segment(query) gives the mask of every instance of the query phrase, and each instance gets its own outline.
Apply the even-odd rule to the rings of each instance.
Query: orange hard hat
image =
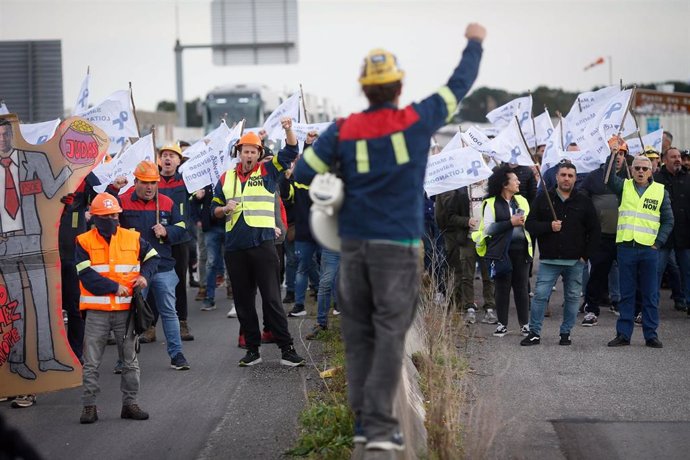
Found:
[[[621,137],[617,135],[614,135],[609,139],[608,144],[610,149],[613,150],[615,149],[621,151],[625,151],[627,154],[629,151],[627,144]]]
[[[260,137],[256,133],[252,132],[248,132],[242,136],[237,143],[236,146],[239,150],[244,145],[251,145],[257,147],[261,151],[263,150],[263,146]]]
[[[100,216],[113,214],[120,213],[123,211],[119,204],[117,200],[113,195],[103,192],[105,193],[99,193],[93,200],[91,204],[90,211],[92,215]]]
[[[157,165],[152,162],[147,160],[143,160],[135,167],[134,174],[135,178],[141,181],[146,182],[156,182],[160,181],[160,175],[159,170]]]

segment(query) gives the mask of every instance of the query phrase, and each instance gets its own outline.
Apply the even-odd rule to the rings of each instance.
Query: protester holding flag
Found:
[[[619,307],[620,314],[616,328],[616,337],[608,343],[609,348],[630,345],[634,324],[635,293],[641,295],[642,321],[643,333],[647,347],[658,348],[664,347],[657,335],[659,320],[658,307],[659,287],[657,270],[659,254],[658,249],[664,246],[673,228],[674,219],[668,193],[663,185],[652,181],[650,160],[641,154],[633,160],[633,179],[620,180],[612,167],[608,179],[608,186],[618,195],[620,202],[616,239],[618,263],[620,275],[621,301]],[[609,162],[613,163],[617,148],[614,144]]]
[[[533,247],[530,234],[525,228],[525,222],[530,210],[529,202],[519,194],[520,181],[508,164],[497,168],[489,179],[487,197],[483,203],[482,217],[477,231],[473,233],[473,239],[477,244],[477,254],[486,258],[489,265],[490,275],[495,284],[495,297],[498,321],[494,336],[503,338],[508,332],[508,326],[510,295],[512,289],[522,335],[527,336],[529,332],[528,317],[529,300],[528,287],[529,266],[532,260]]]
[[[270,325],[270,330],[281,351],[281,364],[288,366],[304,366],[305,360],[294,350],[293,341],[288,329],[287,318],[280,299],[279,264],[275,246],[276,231],[275,194],[278,179],[298,154],[296,137],[292,131],[292,119],[284,116],[280,121],[286,136],[286,146],[269,162],[261,162],[263,149],[260,138],[251,132],[242,135],[236,147],[239,153],[240,163],[222,175],[214,190],[213,211],[216,218],[225,218],[225,259],[230,273],[238,319],[246,337],[247,353],[239,362],[239,366],[252,366],[262,362],[259,351],[261,336],[255,304],[255,294],[258,287],[265,310],[264,320]]]
[[[477,76],[486,31],[480,24],[469,24],[465,33],[468,43],[460,63],[445,86],[419,103],[412,104],[402,109],[398,108],[404,74],[392,53],[382,49],[373,49],[365,59],[359,81],[370,106],[366,111],[354,114],[330,126],[313,146],[307,149],[295,169],[296,181],[310,183],[316,174],[328,172],[337,162],[341,165],[335,172],[342,176],[346,192],[338,220],[339,235],[342,239],[339,296],[346,353],[349,400],[355,415],[355,443],[366,442],[366,450],[404,450],[404,443],[397,420],[392,413],[393,400],[400,377],[405,336],[413,320],[418,297],[421,274],[419,264],[421,238],[423,230],[423,197],[422,188],[431,135],[448,121]]]
[[[618,199],[615,193],[608,188],[604,181],[606,174],[607,164],[603,163],[600,167],[587,175],[583,181],[581,189],[591,200],[597,212],[598,222],[600,226],[600,235],[598,248],[591,255],[589,260],[590,266],[590,275],[587,283],[583,286],[585,295],[583,308],[585,315],[581,326],[588,327],[596,325],[600,314],[600,306],[605,304],[607,297],[613,298],[609,283],[610,272],[614,270],[612,276],[618,277],[618,269],[614,265],[616,258],[616,238],[618,215]],[[627,177],[624,171],[626,154],[628,149],[625,141],[617,144],[615,170],[617,175],[622,178]],[[611,299],[611,307],[616,313],[618,310],[618,302]]]
[[[157,164],[145,159],[137,165],[134,171],[134,187],[119,197],[123,211],[120,222],[123,227],[137,230],[145,240],[155,248],[161,258],[157,272],[149,281],[145,294],[151,289],[161,320],[166,339],[167,351],[171,359],[171,368],[178,370],[189,370],[190,366],[183,354],[180,333],[180,324],[175,307],[175,287],[179,280],[174,270],[175,261],[172,255],[172,245],[187,238],[186,223],[180,214],[179,209],[169,197],[158,193],[158,184],[160,176]]]
[[[596,249],[599,241],[600,228],[596,216],[596,211],[590,199],[585,195],[575,191],[576,169],[572,163],[562,162],[558,164],[557,176],[557,187],[538,196],[531,204],[531,211],[526,223],[526,229],[537,239],[540,255],[540,261],[534,297],[531,304],[529,331],[529,335],[521,341],[521,345],[528,346],[540,344],[545,309],[553,288],[559,277],[563,278],[565,303],[562,323],[560,327],[560,345],[571,345],[570,333],[577,318],[579,298],[582,291],[582,282],[583,268]]]
[[[180,323],[180,333],[182,341],[190,341],[194,339],[188,324],[187,285],[187,275],[190,253],[190,246],[197,243],[192,237],[192,229],[193,225],[189,208],[190,198],[181,174],[177,171],[182,159],[182,152],[180,146],[172,143],[161,148],[159,156],[160,175],[161,179],[158,185],[159,193],[172,199],[186,225],[186,234],[182,239],[172,246],[172,256],[175,260],[175,271],[179,280],[175,290],[175,302],[177,313]]]

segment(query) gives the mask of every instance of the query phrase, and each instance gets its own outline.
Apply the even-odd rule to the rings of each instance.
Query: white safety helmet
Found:
[[[309,195],[313,202],[310,214],[310,225],[312,233],[319,244],[328,249],[339,252],[341,249],[341,242],[338,230],[338,212],[341,208],[344,197],[344,185],[341,179],[330,173],[316,175],[310,186]]]

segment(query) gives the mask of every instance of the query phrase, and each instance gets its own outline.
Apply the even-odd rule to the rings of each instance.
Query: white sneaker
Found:
[[[230,318],[236,318],[237,316],[237,314],[235,306],[233,304],[233,306],[229,312],[227,313],[227,317]]]
[[[473,308],[469,308],[466,313],[466,317],[465,319],[467,324],[475,324],[476,322],[476,310]]]
[[[497,327],[494,333],[492,334],[496,337],[501,337],[505,336],[508,332],[507,327],[503,325],[499,322]]]
[[[496,324],[498,323],[498,319],[495,310],[490,308],[491,309],[487,309],[483,319],[482,318],[482,323],[489,324]]]
[[[527,336],[528,336],[530,331],[529,326],[529,324],[526,324],[521,327],[521,334],[526,337]]]

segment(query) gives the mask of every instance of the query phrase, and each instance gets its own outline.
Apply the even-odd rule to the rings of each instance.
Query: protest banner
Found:
[[[518,122],[517,116],[515,116],[508,124],[495,138],[491,140],[492,157],[497,160],[512,164],[516,164],[526,166],[530,166],[535,165],[528,148],[523,140]]]
[[[0,268],[0,397],[47,392],[81,385],[81,367],[77,357],[73,354],[66,338],[62,316],[61,278],[57,228],[64,207],[60,200],[64,196],[73,193],[96,164],[100,163],[108,148],[108,139],[104,132],[82,118],[72,117],[60,123],[54,135],[41,145],[33,145],[24,140],[16,115],[0,115],[0,140],[0,159],[12,158],[18,167],[12,168],[0,161],[6,169],[1,185],[5,193],[2,228]]]
[[[532,97],[531,94],[529,96],[519,97],[493,110],[486,115],[486,118],[499,129],[508,125],[516,115],[517,116],[521,126],[531,123],[530,119],[532,111]]]
[[[8,114],[10,113],[4,101],[0,100],[0,115]]]
[[[269,139],[279,140],[285,136],[280,121],[282,117],[291,117],[294,123],[300,122],[300,93],[296,92],[274,110],[264,123],[263,128],[266,132]]]
[[[638,155],[644,152],[647,147],[651,147],[661,154],[662,150],[663,128],[662,128],[643,136],[639,139],[636,137],[630,139],[626,141],[629,151],[629,155]]]
[[[481,153],[471,147],[449,150],[429,157],[427,164],[424,183],[424,188],[428,196],[433,196],[448,191],[473,184],[487,178],[492,174],[492,170],[485,163]]]

